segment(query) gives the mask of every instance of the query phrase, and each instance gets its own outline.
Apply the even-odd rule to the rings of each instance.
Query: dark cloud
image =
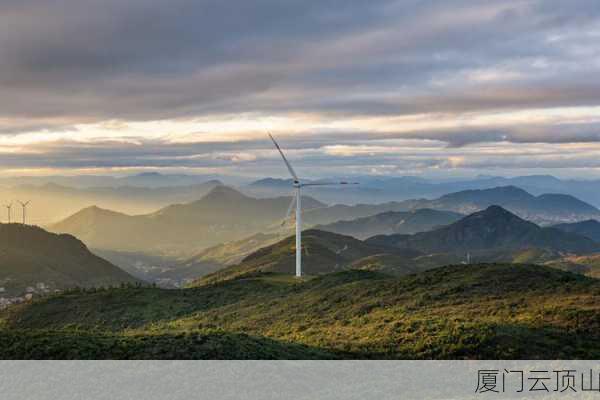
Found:
[[[116,118],[143,120],[235,112],[282,112],[297,111],[375,114],[473,110],[533,106],[548,107],[567,104],[599,104],[598,88],[585,88],[598,66],[582,63],[570,54],[572,41],[548,42],[552,35],[581,33],[583,26],[597,24],[598,8],[594,1],[574,0],[566,7],[562,1],[485,1],[430,2],[412,1],[257,0],[251,1],[186,0],[160,1],[25,0],[1,2],[0,11],[0,111],[4,115],[25,117]],[[438,88],[430,84],[437,79],[449,80],[465,69],[494,67],[512,63],[519,70],[522,58],[546,58],[548,63],[579,62],[577,70],[543,71],[548,80],[538,81],[538,75],[527,71],[517,89],[513,86],[488,88],[487,83],[457,82],[460,87]],[[372,94],[393,90],[396,98],[390,101]],[[286,102],[280,100],[287,93],[292,93]]]
[[[441,1],[395,0],[366,1],[350,0],[170,0],[3,0],[0,9],[0,137],[42,130],[71,130],[73,140],[31,145],[31,153],[2,153],[0,164],[3,168],[218,167],[229,168],[277,165],[278,159],[264,156],[269,143],[255,140],[201,144],[175,144],[164,140],[139,138],[78,143],[76,124],[109,120],[146,121],[243,113],[262,115],[314,114],[323,120],[362,116],[396,117],[415,114],[461,118],[472,114],[564,107],[600,106],[600,84],[596,83],[600,67],[600,8],[595,0],[539,0]],[[600,142],[600,126],[595,116],[567,121],[554,120],[512,126],[495,122],[410,132],[390,126],[387,133],[363,128],[350,131],[322,129],[317,137],[309,131],[285,142],[288,148],[302,154],[305,166],[322,163],[332,167],[393,169],[400,164],[409,169],[455,167],[457,159],[449,160],[455,150],[458,158],[482,143],[558,144]],[[356,155],[351,158],[325,155],[327,145],[368,146],[382,141],[414,139],[437,142],[438,153]],[[536,162],[558,168],[561,164],[555,153],[533,160],[518,156],[514,162],[534,167]],[[480,169],[485,160],[472,156],[461,164]],[[572,157],[561,165],[597,164],[586,156],[577,161]],[[504,165],[509,161],[490,157],[488,165]]]

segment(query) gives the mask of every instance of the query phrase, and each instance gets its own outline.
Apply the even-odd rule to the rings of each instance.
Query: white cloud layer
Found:
[[[553,172],[559,175],[597,175],[600,144],[600,10],[596,0],[409,1],[261,0],[248,1],[52,0],[4,0],[0,5],[0,166],[6,172],[86,172],[161,169],[271,175],[281,168],[264,134],[267,128],[279,136],[298,165],[311,175],[357,173],[398,174],[443,173],[470,174],[486,171],[501,173]]]

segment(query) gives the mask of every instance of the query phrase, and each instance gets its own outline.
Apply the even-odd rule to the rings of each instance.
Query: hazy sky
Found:
[[[474,175],[480,173],[511,174],[552,173],[561,176],[600,177],[600,8],[598,0],[399,1],[305,0],[1,0],[0,9],[0,166],[5,174],[74,173],[121,173],[147,170],[283,176],[285,171],[264,132],[269,128],[279,139],[300,172],[307,176],[366,174]]]

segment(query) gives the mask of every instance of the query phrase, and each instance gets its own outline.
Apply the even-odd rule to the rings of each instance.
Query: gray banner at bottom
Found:
[[[185,399],[361,399],[492,399],[513,398],[600,399],[600,363],[595,361],[373,361],[1,361],[0,366],[0,400],[37,399],[65,400],[76,399],[96,400],[133,399],[156,400]]]

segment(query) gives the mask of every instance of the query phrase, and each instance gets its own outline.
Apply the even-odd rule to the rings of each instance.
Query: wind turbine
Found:
[[[293,209],[294,203],[296,206],[296,216],[295,221],[296,227],[296,269],[295,273],[297,278],[302,277],[302,268],[301,261],[302,257],[301,248],[302,214],[301,209],[301,190],[303,187],[314,186],[341,185],[353,185],[359,183],[351,183],[343,181],[339,182],[327,182],[303,183],[299,178],[285,156],[279,145],[272,135],[269,133],[270,138],[279,152],[289,172],[293,179],[294,194],[286,215],[285,221],[288,219]]]
[[[26,219],[26,208],[30,201],[24,202],[18,201],[22,207],[22,215],[23,225],[25,225]]]
[[[9,204],[4,206],[7,208],[7,214],[8,224],[12,223],[11,222],[11,215],[12,203]]]

